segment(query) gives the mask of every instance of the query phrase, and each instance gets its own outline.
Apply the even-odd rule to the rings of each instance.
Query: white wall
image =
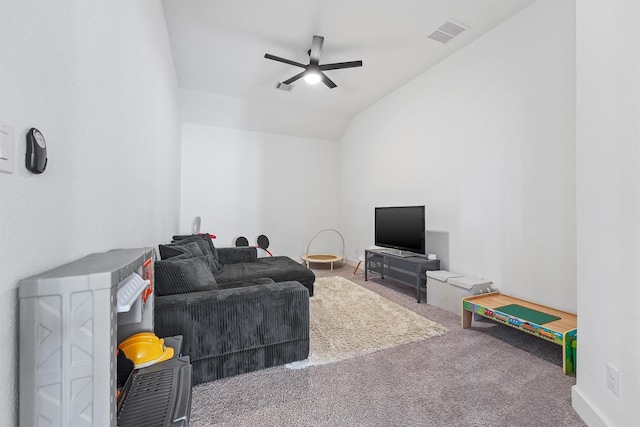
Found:
[[[341,140],[341,216],[342,226],[346,231],[350,257],[373,243],[373,208],[380,205],[425,204],[427,208],[427,230],[449,232],[449,271],[490,279],[505,293],[572,312],[576,312],[575,200],[575,9],[573,1],[540,0],[354,118]]]
[[[640,399],[640,313],[637,309],[637,302],[640,298],[640,74],[640,7],[637,1],[621,0],[602,2],[594,0],[580,0],[577,4],[577,224],[578,329],[579,333],[577,385],[573,389],[573,406],[589,425],[630,426],[639,425],[638,410]],[[608,363],[619,371],[619,397],[613,394],[606,386],[606,367]]]
[[[47,2],[31,0],[15,2],[4,1],[0,7],[0,119],[14,126],[14,174],[0,173],[0,322],[0,340],[3,344],[3,368],[0,372],[0,411],[3,425],[17,425],[18,324],[17,316],[19,280],[95,252],[124,247],[155,246],[178,228],[179,203],[180,131],[177,110],[177,86],[161,4],[156,1],[103,2],[86,0]],[[34,126],[42,131],[48,144],[49,164],[43,175],[33,175],[24,168],[26,130]]]
[[[270,240],[269,250],[276,255],[286,255],[296,259],[303,255],[310,240],[316,232],[326,228],[336,228],[338,223],[338,187],[337,142],[247,131],[193,124],[183,124],[182,145],[181,214],[180,231],[190,235],[196,215],[201,217],[201,231],[216,234],[215,244],[220,247],[233,246],[237,236],[245,236],[251,245],[256,245],[256,237],[264,233]]]
[[[302,138],[308,138],[328,140],[338,140],[348,123],[348,119],[340,114],[333,114],[322,111],[314,111],[307,108],[288,107],[283,104],[270,104],[254,100],[250,101],[225,95],[187,89],[180,89],[178,93],[181,107],[181,114],[184,122],[202,124],[224,128],[231,128],[271,134],[284,134]],[[278,97],[292,97],[291,93],[279,90]]]

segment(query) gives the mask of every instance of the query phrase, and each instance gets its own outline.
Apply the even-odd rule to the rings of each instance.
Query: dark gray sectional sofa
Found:
[[[159,246],[161,260],[155,262],[155,286],[154,331],[160,337],[183,335],[183,353],[191,358],[194,385],[230,376],[305,359],[309,351],[309,296],[313,294],[315,276],[311,270],[287,257],[258,258],[256,249],[251,247],[233,248],[216,248],[208,235],[176,236],[171,244]]]

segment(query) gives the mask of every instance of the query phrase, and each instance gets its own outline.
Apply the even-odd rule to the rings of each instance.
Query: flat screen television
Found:
[[[374,223],[375,225],[375,245],[385,248],[396,249],[398,255],[402,255],[402,252],[407,252],[421,254],[425,254],[425,206],[397,206],[393,207],[376,207]]]

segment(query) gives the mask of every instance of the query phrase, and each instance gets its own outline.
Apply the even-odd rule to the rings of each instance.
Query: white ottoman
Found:
[[[451,311],[448,307],[452,307],[452,300],[454,297],[449,288],[448,279],[463,276],[460,274],[454,273],[444,270],[426,271],[427,280],[426,283],[426,293],[427,297],[426,302],[431,305]]]
[[[490,280],[465,276],[458,277],[453,277],[448,279],[449,289],[451,299],[447,302],[451,305],[445,309],[460,316],[462,315],[462,298],[470,296],[490,292],[492,287],[492,283]]]

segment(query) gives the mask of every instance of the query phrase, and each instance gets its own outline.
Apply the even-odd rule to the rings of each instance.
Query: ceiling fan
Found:
[[[310,57],[310,63],[306,65],[290,60],[269,54],[265,54],[264,58],[303,68],[305,70],[282,82],[287,85],[292,83],[302,77],[310,84],[315,84],[321,81],[331,89],[338,86],[322,72],[323,71],[346,68],[359,67],[363,65],[362,60],[328,64],[319,64],[324,38],[325,37],[314,35],[312,41],[312,45],[308,53]]]

